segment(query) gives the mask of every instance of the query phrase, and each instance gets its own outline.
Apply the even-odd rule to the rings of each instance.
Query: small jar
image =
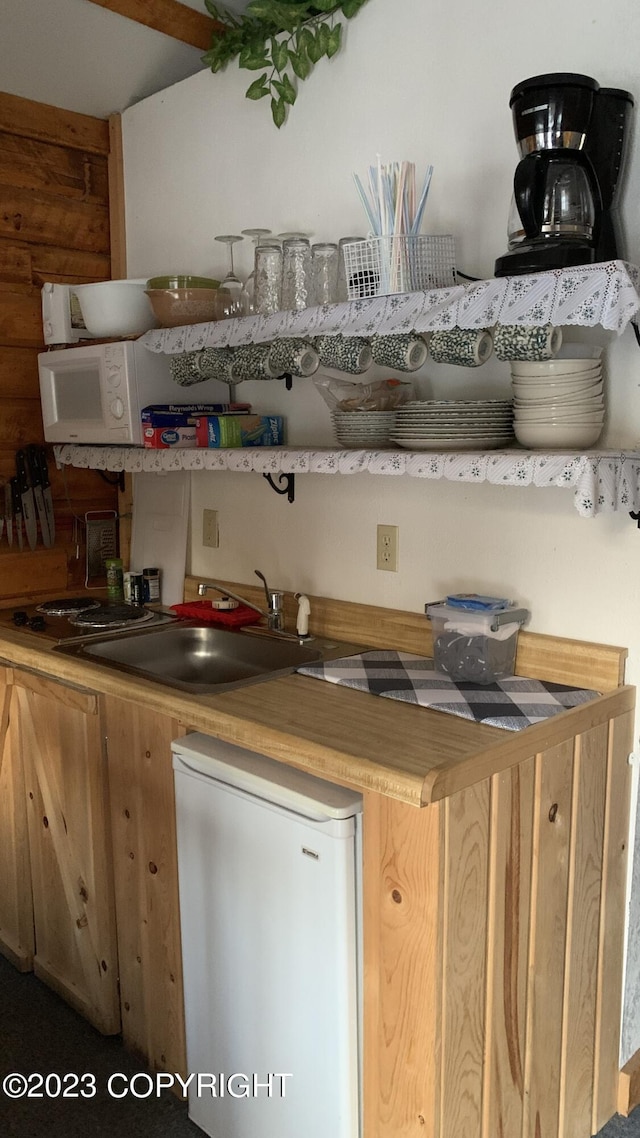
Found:
[[[339,258],[338,246],[333,243],[317,243],[312,246],[312,274],[311,303],[316,306],[337,303],[338,266]]]
[[[124,598],[123,569],[123,561],[119,558],[112,558],[105,561],[105,567],[107,583],[107,592],[108,600],[112,602],[122,602]]]
[[[123,572],[123,598],[125,603],[131,603],[131,579],[132,575],[131,572]]]
[[[254,312],[263,315],[271,315],[281,310],[282,304],[282,286],[283,252],[280,244],[270,243],[265,243],[257,246],[255,252],[255,279],[253,301]]]
[[[160,603],[160,570],[157,568],[143,568],[143,603]]]
[[[282,307],[283,310],[292,310],[297,311],[305,309],[308,305],[310,300],[311,278],[311,249],[309,240],[305,238],[293,238],[283,241]]]
[[[143,575],[138,573],[132,573],[129,575],[130,579],[130,603],[137,605],[142,605],[144,597],[144,582]]]

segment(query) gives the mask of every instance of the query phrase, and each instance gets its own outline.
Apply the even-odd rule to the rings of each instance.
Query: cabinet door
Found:
[[[23,770],[17,735],[16,705],[12,669],[0,668],[0,950],[21,972],[33,969],[34,944],[33,913],[27,820]]]
[[[171,741],[186,731],[177,721],[124,701],[108,698],[105,705],[111,805],[123,1038],[127,1046],[146,1059],[152,1068],[185,1074],[186,1068],[174,790]]]
[[[120,1025],[117,986],[117,965],[112,870],[108,829],[108,788],[106,761],[97,696],[29,673],[15,672],[15,689],[18,708],[20,746],[25,774],[36,946],[34,972],[105,1034],[118,1032]]]

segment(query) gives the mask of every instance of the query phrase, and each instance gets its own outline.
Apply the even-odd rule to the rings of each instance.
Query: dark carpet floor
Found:
[[[0,1135],[4,1138],[140,1138],[203,1138],[203,1132],[188,1120],[186,1106],[170,1091],[162,1091],[160,1097],[136,1098],[130,1094],[121,1099],[113,1098],[107,1091],[108,1079],[116,1072],[124,1076],[114,1084],[117,1092],[129,1085],[132,1076],[145,1070],[122,1047],[119,1037],[103,1037],[31,974],[20,974],[0,955]],[[84,1098],[81,1094],[83,1087],[91,1092],[91,1081],[80,1082],[76,1088],[77,1098],[65,1098],[56,1095],[58,1084],[55,1078],[48,1084],[53,1097],[11,1099],[3,1088],[3,1082],[12,1072],[26,1077],[32,1073],[43,1075],[89,1074],[95,1077],[96,1095]],[[640,1110],[639,1106],[628,1119],[616,1116],[599,1133],[598,1138],[640,1138]],[[144,1080],[136,1088],[143,1092],[146,1088]],[[74,1089],[67,1080],[67,1089]]]
[[[203,1138],[203,1132],[188,1120],[186,1106],[171,1091],[163,1091],[160,1097],[116,1099],[108,1094],[107,1085],[110,1075],[121,1072],[126,1079],[113,1084],[117,1094],[127,1086],[134,1073],[144,1070],[122,1047],[119,1037],[104,1037],[31,974],[20,974],[0,955],[0,1135],[4,1138],[140,1138]],[[3,1080],[13,1072],[26,1076],[32,1073],[82,1076],[86,1073],[95,1076],[96,1097],[81,1097],[83,1087],[91,1092],[90,1079],[75,1088],[78,1098],[9,1098],[3,1087]],[[56,1094],[58,1081],[54,1078],[48,1085],[52,1093]],[[71,1091],[71,1080],[67,1080],[66,1089]],[[135,1089],[146,1091],[144,1084]]]

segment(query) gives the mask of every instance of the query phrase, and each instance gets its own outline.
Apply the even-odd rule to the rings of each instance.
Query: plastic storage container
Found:
[[[529,617],[528,611],[508,602],[500,610],[465,608],[459,605],[442,602],[426,605],[425,611],[432,624],[434,665],[436,670],[445,673],[457,682],[470,682],[482,685],[488,685],[514,673],[518,631]]]

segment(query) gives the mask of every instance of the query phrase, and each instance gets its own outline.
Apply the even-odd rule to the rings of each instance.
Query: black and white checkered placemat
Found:
[[[434,670],[432,659],[396,651],[370,651],[349,657],[299,668],[300,673],[388,698],[409,702],[509,730],[519,730],[597,697],[600,692],[514,676],[484,686],[468,682],[455,682],[445,674]]]

